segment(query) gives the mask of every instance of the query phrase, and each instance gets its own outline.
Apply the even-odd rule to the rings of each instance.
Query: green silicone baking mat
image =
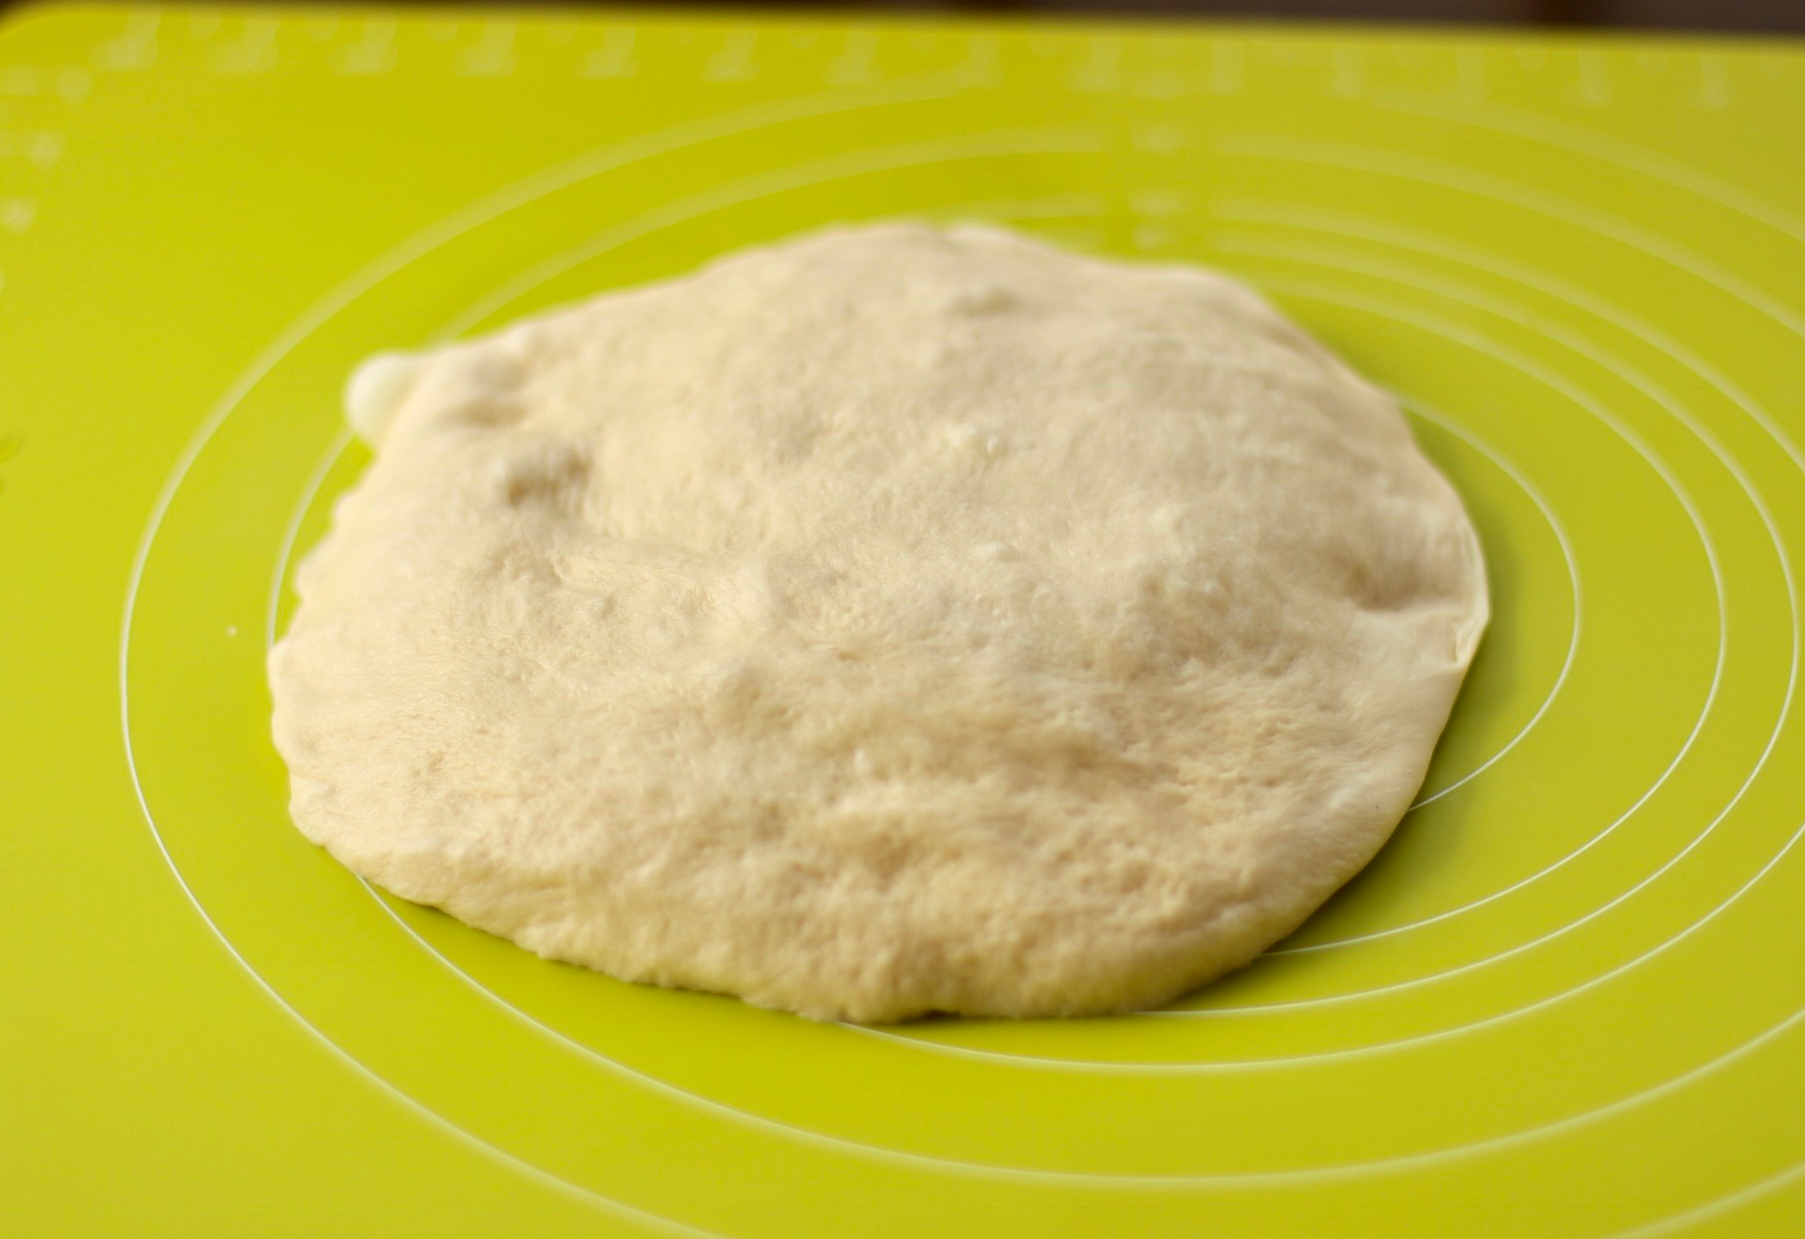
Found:
[[[28,1236],[1136,1236],[1584,1239],[1805,1234],[1805,758],[1798,702],[1805,511],[1805,61],[1792,45],[1216,26],[972,23],[806,17],[32,7],[0,31],[0,1232]],[[1416,806],[1375,863],[1294,936],[1241,973],[1157,1012],[1109,1019],[840,1027],[561,967],[360,883],[290,827],[262,663],[288,612],[290,573],[368,459],[343,428],[338,393],[362,354],[454,338],[581,295],[687,270],[715,253],[839,219],[997,220],[1088,252],[1218,265],[1254,283],[1404,401],[1419,440],[1465,495],[1487,549],[1496,616]]]

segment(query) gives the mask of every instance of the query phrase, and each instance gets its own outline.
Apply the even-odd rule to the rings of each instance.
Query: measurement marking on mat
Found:
[[[1154,124],[1138,127],[1131,135],[1131,143],[1136,150],[1157,155],[1170,155],[1182,150],[1185,145],[1185,134],[1177,125]]]
[[[1232,44],[1216,44],[1211,48],[1210,61],[1209,85],[1212,92],[1219,95],[1233,95],[1241,88],[1243,78],[1241,48]]]
[[[1177,191],[1161,187],[1131,191],[1127,199],[1130,210],[1138,217],[1148,219],[1164,219],[1180,215],[1188,209],[1189,203],[1187,196]]]
[[[1729,105],[1729,85],[1727,65],[1721,56],[1706,55],[1699,58],[1700,90],[1699,100],[1702,106],[1713,109],[1721,109]]]
[[[138,13],[127,17],[123,30],[114,38],[101,45],[97,52],[97,59],[103,69],[123,72],[148,70],[156,61],[159,53],[157,38],[162,19],[158,13]]]
[[[1118,41],[1096,40],[1091,42],[1085,59],[1074,72],[1070,82],[1071,89],[1088,92],[1107,92],[1119,88],[1122,79],[1121,70],[1122,46]]]
[[[630,79],[637,73],[638,65],[635,54],[636,32],[633,28],[617,27],[606,31],[600,45],[585,58],[581,72],[584,77],[602,79]]]
[[[357,42],[344,50],[336,60],[336,71],[346,76],[370,76],[384,74],[393,69],[398,59],[394,41],[399,25],[395,20],[371,19],[364,22],[361,36]]]
[[[484,78],[498,78],[510,76],[516,68],[515,42],[518,25],[512,21],[484,23],[475,43],[458,58],[456,72],[458,76]]]
[[[1484,55],[1477,49],[1464,46],[1455,52],[1455,93],[1460,99],[1471,102],[1478,102],[1484,99],[1487,87]]]
[[[1175,238],[1174,230],[1163,222],[1152,220],[1143,220],[1135,225],[1132,235],[1132,241],[1137,249],[1145,252],[1162,249],[1170,246]]]
[[[1359,96],[1364,88],[1365,80],[1364,64],[1358,52],[1350,48],[1337,48],[1333,56],[1333,69],[1330,79],[1330,92],[1340,98],[1353,98]]]
[[[1602,106],[1612,101],[1612,88],[1607,67],[1603,59],[1594,54],[1582,53],[1577,58],[1578,85],[1577,89],[1580,102],[1589,106]]]
[[[1135,93],[1145,98],[1163,101],[1173,100],[1185,93],[1185,83],[1181,74],[1172,68],[1156,68],[1140,76],[1135,83]]]
[[[30,199],[19,197],[0,198],[0,226],[17,233],[22,233],[30,227],[36,216],[36,203]]]
[[[229,74],[253,74],[269,72],[277,65],[275,42],[279,27],[278,21],[271,18],[253,18],[246,21],[242,34],[238,40],[223,47],[214,55],[213,64],[217,71]]]
[[[81,102],[86,99],[91,91],[93,82],[92,74],[86,69],[75,66],[66,66],[56,73],[54,89],[57,96],[65,102],[72,104]]]
[[[972,35],[966,42],[966,58],[958,70],[966,82],[974,86],[990,87],[1000,85],[1002,80],[1000,39],[994,35]]]
[[[882,81],[882,74],[875,63],[879,44],[877,37],[869,31],[855,31],[848,34],[843,52],[829,64],[826,75],[828,82],[837,85],[866,85]]]
[[[63,140],[57,133],[41,130],[35,130],[17,134],[0,131],[0,159],[21,159],[39,168],[47,168],[55,164],[63,151]]]
[[[759,74],[757,36],[754,30],[734,30],[727,33],[719,50],[706,61],[702,75],[706,81],[741,82],[755,80]]]

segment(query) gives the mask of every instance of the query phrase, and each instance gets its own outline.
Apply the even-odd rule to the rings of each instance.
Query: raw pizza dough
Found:
[[[994,228],[885,225],[837,230],[726,258],[687,278],[610,295],[425,355],[377,358],[352,383],[349,413],[377,456],[298,576],[299,612],[270,657],[276,743],[290,766],[296,823],[359,874],[538,952],[633,980],[719,991],[817,1018],[885,1022],[933,1011],[1015,1016],[1113,1012],[1156,1005],[1245,961],[1296,926],[1377,851],[1412,800],[1488,615],[1481,551],[1457,495],[1415,447],[1397,407],[1240,285],[1200,270],[1079,258]]]

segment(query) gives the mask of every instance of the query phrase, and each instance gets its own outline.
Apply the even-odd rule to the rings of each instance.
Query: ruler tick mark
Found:
[[[1135,149],[1149,154],[1168,155],[1176,153],[1185,147],[1185,134],[1178,126],[1166,124],[1153,124],[1137,128],[1131,135],[1131,142]]]
[[[635,55],[636,31],[629,27],[617,27],[608,30],[604,35],[600,46],[591,51],[585,59],[581,72],[584,77],[603,79],[631,79],[637,72],[638,65]]]
[[[481,78],[500,78],[510,76],[516,68],[515,42],[518,24],[511,21],[484,23],[475,42],[458,58],[456,71],[459,76]]]
[[[966,59],[960,67],[960,74],[970,85],[982,87],[996,86],[1002,82],[1002,73],[1000,61],[1001,45],[997,35],[971,35],[966,42]]]
[[[1233,95],[1240,90],[1242,83],[1242,59],[1241,48],[1235,44],[1217,43],[1212,46],[1210,54],[1209,86],[1211,91],[1218,95]]]
[[[0,198],[0,225],[16,233],[24,233],[32,224],[36,216],[36,204],[30,199],[19,197]]]
[[[252,74],[268,72],[275,67],[277,60],[275,41],[279,28],[276,20],[269,18],[252,18],[247,20],[239,40],[221,48],[213,58],[214,68],[219,72],[231,74]]]
[[[757,61],[757,33],[751,30],[738,30],[728,32],[719,51],[709,58],[703,69],[703,79],[720,82],[744,82],[756,79],[759,73]]]
[[[1598,55],[1590,53],[1582,53],[1577,57],[1578,85],[1579,101],[1588,106],[1603,106],[1612,101],[1612,88],[1606,64]]]
[[[100,46],[96,55],[101,67],[108,70],[125,72],[140,71],[150,68],[155,62],[159,53],[157,37],[161,23],[161,15],[140,13],[129,16],[121,33]]]
[[[1071,89],[1087,92],[1110,92],[1119,88],[1122,80],[1121,58],[1123,49],[1120,41],[1099,39],[1091,42],[1085,59],[1074,72],[1070,82]]]
[[[0,131],[0,158],[19,158],[39,168],[47,168],[55,164],[63,151],[63,139],[53,132],[39,130],[27,132],[16,136]]]
[[[882,81],[882,75],[876,64],[878,41],[875,35],[868,31],[853,31],[848,34],[843,51],[829,64],[826,74],[827,81],[836,85],[865,85]]]
[[[1727,107],[1730,101],[1728,66],[1721,56],[1705,55],[1700,57],[1700,102],[1705,108],[1716,109]]]
[[[393,68],[398,58],[394,42],[399,25],[395,20],[369,19],[364,22],[359,40],[344,50],[336,60],[336,68],[339,73],[350,76],[370,76],[384,74]]]
[[[1464,47],[1457,50],[1455,56],[1455,93],[1460,99],[1471,102],[1478,102],[1484,99],[1487,91],[1485,57],[1477,48]]]
[[[1162,68],[1152,70],[1140,77],[1135,84],[1135,93],[1146,98],[1164,101],[1176,99],[1186,92],[1184,78],[1175,70]]]
[[[67,66],[60,69],[55,76],[54,89],[57,96],[65,102],[72,104],[79,103],[86,99],[91,92],[94,76],[87,70],[77,66]]]
[[[1130,210],[1139,217],[1156,219],[1173,217],[1183,214],[1189,205],[1187,196],[1180,192],[1161,187],[1131,191],[1127,199]]]
[[[1137,249],[1144,251],[1158,250],[1170,246],[1175,238],[1173,231],[1168,225],[1157,221],[1143,220],[1135,225],[1132,234],[1132,242]]]

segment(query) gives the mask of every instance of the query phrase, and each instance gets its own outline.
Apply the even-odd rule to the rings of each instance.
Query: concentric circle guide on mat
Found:
[[[242,1233],[244,1217],[369,1234],[719,1235],[1378,1236],[1777,1236],[1805,1228],[1805,881],[1798,548],[1805,545],[1805,183],[1805,57],[1783,45],[1012,23],[38,7],[0,31],[0,562],[29,606],[0,606],[0,654],[23,853],[7,898],[6,982],[28,998],[7,1031],[17,1177],[0,1194],[57,1233]],[[560,967],[357,881],[287,822],[285,774],[268,741],[262,655],[288,617],[291,574],[368,458],[344,429],[337,393],[361,355],[471,335],[565,300],[692,269],[713,254],[829,222],[891,216],[996,220],[1084,250],[1217,266],[1254,284],[1403,402],[1420,442],[1466,498],[1489,558],[1495,619],[1417,804],[1376,862],[1285,944],[1164,1011],[1107,1020],[832,1026]],[[116,1185],[105,1215],[72,1207],[77,1177]]]

